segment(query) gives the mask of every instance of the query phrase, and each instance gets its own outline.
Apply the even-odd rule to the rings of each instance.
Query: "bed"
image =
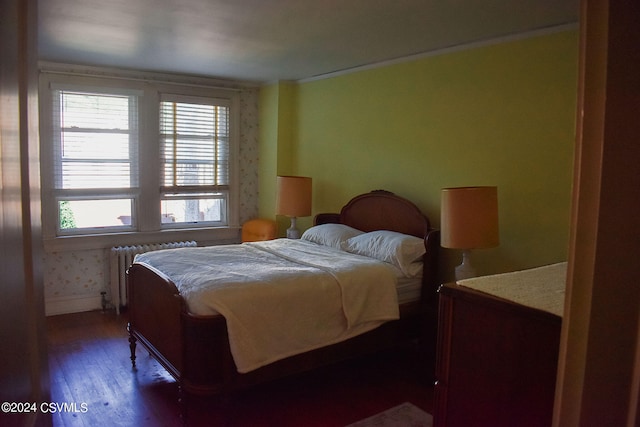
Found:
[[[226,393],[266,381],[317,368],[324,365],[386,349],[412,345],[422,352],[426,376],[434,377],[437,324],[437,260],[439,245],[439,232],[431,228],[428,218],[411,202],[388,191],[373,191],[353,198],[337,213],[319,214],[299,242],[287,239],[208,248],[184,248],[139,255],[127,272],[129,335],[132,363],[135,369],[137,343],[142,344],[177,381],[181,393],[205,394]],[[291,316],[305,314],[300,308],[324,298],[326,294],[337,295],[341,304],[341,320],[305,318],[296,323],[303,325],[320,324],[326,327],[328,337],[322,337],[322,332],[309,334],[308,343],[293,349],[279,349],[277,354],[251,348],[254,343],[268,347],[274,342],[289,341],[289,335],[303,335],[304,326],[285,334],[277,332],[291,326]],[[398,238],[404,243],[392,250],[407,251],[404,241],[410,241],[413,253],[416,239],[422,247],[419,257],[399,266],[388,260],[370,259],[371,242],[380,242],[380,235]],[[231,307],[231,301],[244,301],[227,281],[234,283],[236,276],[250,276],[248,287],[259,290],[260,282],[271,283],[269,287],[285,289],[286,297],[273,296],[270,290],[248,302]],[[238,335],[248,323],[261,324],[261,319],[239,320],[242,311],[250,317],[255,313],[246,307],[258,307],[257,313],[276,312],[278,319],[271,321],[276,328],[273,332],[263,329]],[[361,259],[375,269],[355,280],[338,269],[352,257]],[[261,260],[252,269],[270,278],[254,277],[254,272],[234,273],[237,260],[247,257],[245,252],[256,253]],[[205,277],[212,272],[222,273],[226,280],[212,291],[204,283],[208,281],[224,281]],[[314,276],[317,268],[322,283],[298,285],[297,276]],[[326,290],[319,293],[297,297],[298,287],[316,292],[316,287]],[[395,276],[392,295],[384,283],[392,270]],[[229,264],[222,255],[209,253],[220,249],[231,250]],[[363,299],[358,294],[358,288],[377,292]],[[276,264],[278,272],[262,272],[263,267]],[[411,271],[407,284],[398,278],[407,272]],[[335,312],[335,298],[324,305]],[[310,254],[311,248],[318,248],[318,260]],[[290,261],[301,265],[294,268],[281,264]],[[303,261],[295,260],[294,254],[303,254]],[[271,258],[282,255],[277,251],[284,251],[284,260]],[[200,275],[198,265],[209,273]],[[389,308],[388,300],[394,301],[395,308]],[[284,276],[291,270],[296,277]],[[297,302],[296,298],[304,298],[304,303]],[[209,255],[218,261],[207,261]]]
[[[564,307],[567,262],[563,262],[520,271],[480,277],[443,285],[440,290],[440,303],[435,398],[434,427],[478,426],[551,426],[562,318]]]

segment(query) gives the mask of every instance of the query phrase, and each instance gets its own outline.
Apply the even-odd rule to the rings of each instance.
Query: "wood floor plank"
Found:
[[[111,426],[183,426],[180,416],[176,383],[161,366],[140,347],[137,352],[137,369],[132,370],[126,328],[126,315],[98,311],[48,317],[47,321],[52,401],[88,405],[85,413],[64,412],[53,414],[54,427]],[[323,368],[313,372],[263,384],[234,394],[229,398],[188,396],[188,426],[228,426],[321,427],[342,426],[370,416],[406,401],[410,402],[430,413],[433,405],[433,387],[416,377],[416,364],[420,362],[411,351],[386,354]]]

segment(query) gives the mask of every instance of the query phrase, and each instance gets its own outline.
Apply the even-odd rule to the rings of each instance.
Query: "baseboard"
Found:
[[[46,316],[75,313],[100,309],[102,309],[102,304],[101,295],[96,296],[80,296],[58,297],[45,299],[45,312]]]

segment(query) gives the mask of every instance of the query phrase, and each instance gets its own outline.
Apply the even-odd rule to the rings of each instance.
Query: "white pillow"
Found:
[[[315,226],[308,229],[302,234],[301,239],[303,239],[315,243],[340,249],[342,249],[342,244],[348,239],[363,234],[363,232],[343,224],[328,223]]]
[[[391,231],[383,230],[379,230],[359,235],[348,239],[342,246],[343,250],[353,253],[366,256],[390,263],[398,268],[408,277],[417,277],[422,271],[422,264],[421,259],[426,251],[423,239],[413,236]]]

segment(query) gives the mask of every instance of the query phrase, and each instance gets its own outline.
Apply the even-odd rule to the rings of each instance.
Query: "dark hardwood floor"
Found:
[[[131,368],[126,328],[126,315],[99,311],[47,317],[52,402],[72,404],[69,411],[54,413],[53,426],[182,426],[176,383],[152,357],[139,345],[137,352],[137,371]],[[187,426],[236,426],[319,427],[342,426],[370,416],[407,401],[431,413],[433,404],[433,386],[416,375],[416,364],[420,362],[412,350],[387,353],[335,365],[312,372],[264,384],[236,393],[225,399],[218,396],[203,397],[189,396]]]

